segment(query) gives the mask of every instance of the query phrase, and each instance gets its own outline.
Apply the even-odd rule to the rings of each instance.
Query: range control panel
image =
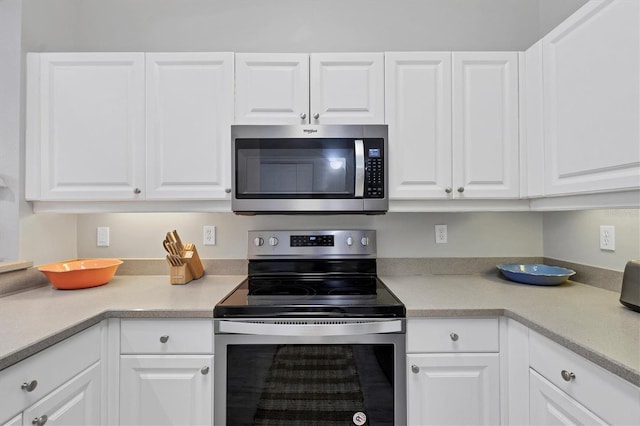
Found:
[[[320,230],[316,231],[308,230],[300,231],[280,230],[278,231],[248,231],[248,258],[252,259],[269,257],[286,258],[346,258],[350,257],[369,258],[376,258],[376,230]]]

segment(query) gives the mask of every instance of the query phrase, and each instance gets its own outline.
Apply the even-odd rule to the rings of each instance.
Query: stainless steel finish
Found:
[[[635,311],[640,312],[640,260],[632,260],[626,263],[623,276],[620,298],[620,302],[627,307]]]
[[[412,365],[411,367],[411,371],[415,374],[418,374],[420,372],[420,368],[416,365]]]
[[[206,375],[208,374],[210,370],[209,366],[205,366],[201,368],[201,373],[202,375]]]
[[[135,193],[133,194],[140,194],[142,192],[141,189],[137,188],[135,188],[133,192]]]
[[[313,118],[316,120],[318,120],[320,116],[320,114],[316,112],[316,113],[313,114]]]
[[[27,392],[31,392],[36,389],[36,388],[38,384],[37,380],[33,380],[30,382],[25,382],[21,385],[21,389]]]
[[[283,212],[292,214],[307,213],[341,213],[345,212],[356,213],[380,213],[388,211],[388,125],[306,125],[231,125],[231,132],[232,143],[237,138],[310,138],[351,138],[355,139],[378,138],[384,138],[384,178],[385,198],[307,199],[236,199],[236,181],[232,179],[231,197],[232,203],[232,210],[238,214],[275,213]],[[232,146],[232,167],[235,167],[236,157],[235,146]]]
[[[169,341],[169,337],[168,335],[164,335],[160,337],[160,342],[163,343],[167,343],[168,339]]]
[[[399,319],[382,321],[373,321],[367,320],[355,322],[348,321],[322,320],[312,319],[314,320],[301,320],[291,321],[283,320],[254,322],[256,321],[230,320],[219,320],[217,324],[219,333],[226,333],[250,335],[295,336],[301,337],[306,336],[342,336],[368,334],[403,333],[404,321]]]
[[[459,337],[457,333],[453,333],[453,331],[450,335],[451,340],[455,342],[456,341],[458,341]]]
[[[42,426],[47,422],[48,418],[48,416],[46,415],[42,415],[42,416],[34,418],[32,421],[32,424],[38,426]]]
[[[248,259],[261,259],[291,257],[298,258],[347,258],[351,257],[364,258],[375,258],[377,250],[377,240],[375,230],[325,230],[321,231],[303,230],[284,230],[280,231],[248,231]],[[317,236],[334,235],[334,246],[290,247],[291,236],[308,236],[306,235]],[[272,237],[280,243],[276,245],[255,245],[256,239],[261,239],[268,242]],[[360,244],[353,244],[354,241],[360,241]],[[366,245],[362,242],[366,241]]]
[[[307,116],[308,115],[304,112],[303,112],[299,114],[300,118],[300,119],[305,120],[306,120]]]
[[[575,374],[566,370],[562,370],[561,373],[562,378],[566,381],[568,382],[574,379],[575,379]]]
[[[445,190],[445,193],[450,194],[452,192],[452,188],[451,187],[447,187]]]
[[[255,246],[259,246],[257,247],[264,245],[264,239],[260,237],[255,237],[253,241]]]
[[[265,322],[270,323],[276,327],[281,323],[284,328],[306,321],[317,321],[328,334],[309,335],[305,336],[295,335],[265,334],[240,334],[224,333],[220,331],[221,327],[228,329],[230,323],[235,321],[214,319],[216,358],[214,376],[214,424],[226,425],[226,383],[227,349],[227,345],[258,344],[323,344],[336,345],[345,344],[349,345],[366,344],[394,344],[394,374],[395,380],[394,384],[395,400],[394,424],[399,425],[406,424],[406,365],[405,320],[377,320],[380,322],[401,322],[401,332],[345,335],[331,330],[332,327],[340,331],[363,320],[353,319],[327,320],[319,319],[294,319],[284,320],[275,318],[255,320],[258,325]],[[252,320],[240,320],[241,327]],[[366,320],[367,324],[376,320]]]
[[[464,187],[459,187],[457,190],[458,193],[463,193],[465,189]]]
[[[357,198],[362,198],[364,194],[365,167],[364,145],[364,141],[360,139],[361,140],[355,140],[355,145],[354,149],[355,155],[355,166],[356,170],[355,179],[355,191],[354,196]]]

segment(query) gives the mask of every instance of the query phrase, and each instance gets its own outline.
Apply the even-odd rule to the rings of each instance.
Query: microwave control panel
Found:
[[[384,168],[385,159],[384,154],[383,139],[367,139],[365,142],[365,175],[364,198],[383,198],[385,189],[384,186],[385,178],[384,173],[385,167]]]

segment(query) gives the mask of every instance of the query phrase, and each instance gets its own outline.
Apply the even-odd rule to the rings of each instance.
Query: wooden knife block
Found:
[[[204,274],[204,269],[194,243],[186,243],[181,254],[181,260],[183,261],[183,265],[179,266],[170,266],[170,284],[186,284],[194,279],[200,279]]]

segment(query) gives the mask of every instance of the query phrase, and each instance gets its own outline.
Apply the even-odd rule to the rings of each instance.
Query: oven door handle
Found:
[[[360,139],[354,140],[355,162],[355,183],[354,198],[363,198],[364,194],[365,172],[365,164],[364,145],[364,141]]]
[[[296,336],[300,337],[309,336],[342,336],[371,334],[394,333],[398,333],[403,332],[403,327],[402,320],[362,322],[347,323],[317,324],[296,324],[294,320],[289,325],[285,319],[279,324],[236,321],[229,321],[223,320],[219,322],[219,333],[277,336]]]

